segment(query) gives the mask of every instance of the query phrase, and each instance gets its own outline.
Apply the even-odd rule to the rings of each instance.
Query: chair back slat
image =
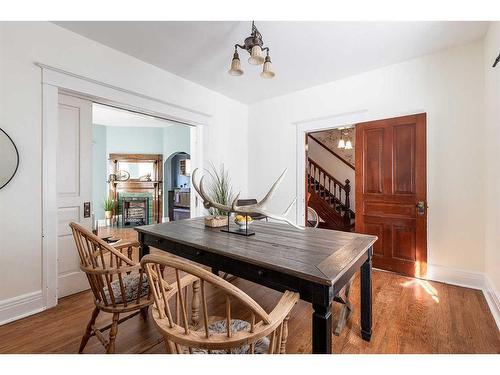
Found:
[[[123,281],[122,274],[123,273],[118,273],[118,280],[120,288],[121,296],[126,295],[126,293]],[[128,303],[126,298],[124,301],[124,306],[126,307]],[[139,289],[141,285],[141,282],[139,282]],[[138,295],[140,295],[140,291],[139,290]]]
[[[226,323],[227,335],[230,339],[232,335],[231,326],[231,303],[230,298],[227,294],[226,296]]]
[[[179,270],[175,269],[176,280],[177,282],[177,286],[179,298],[181,309],[182,317],[184,328],[186,334],[189,334],[189,326],[187,318],[186,307],[185,294],[183,297],[183,290],[180,278]]]
[[[205,287],[205,282],[202,278],[201,281],[201,290],[203,307],[204,327],[206,338],[210,337],[209,336],[209,328],[208,330],[209,324],[209,318],[207,305]]]

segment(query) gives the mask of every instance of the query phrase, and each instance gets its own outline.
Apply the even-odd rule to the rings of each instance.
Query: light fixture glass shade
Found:
[[[262,55],[262,50],[260,46],[258,45],[254,45],[251,50],[251,54],[248,60],[249,63],[253,65],[260,65],[264,63],[265,59]]]
[[[346,147],[346,146],[345,142],[343,138],[341,138],[338,143],[338,148],[341,148],[342,149]]]
[[[233,76],[239,76],[243,75],[244,72],[243,71],[241,68],[241,64],[239,58],[238,59],[236,52],[235,54],[235,58],[234,56],[231,63],[231,67],[228,73]]]
[[[345,149],[349,150],[353,148],[352,145],[351,141],[352,140],[348,139],[345,144]]]
[[[274,71],[272,69],[272,65],[271,61],[267,61],[267,58],[265,64],[264,62],[263,70],[260,75],[262,78],[269,79],[273,78],[275,75]]]

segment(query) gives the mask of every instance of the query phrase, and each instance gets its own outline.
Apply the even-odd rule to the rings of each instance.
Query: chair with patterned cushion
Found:
[[[142,258],[141,264],[147,274],[154,300],[152,316],[159,331],[164,338],[167,352],[175,354],[202,353],[231,353],[235,354],[254,353],[284,354],[288,335],[288,320],[292,309],[300,297],[296,292],[286,291],[269,315],[258,303],[240,289],[205,269],[181,259],[161,254],[150,254]],[[207,299],[225,301],[220,305],[211,303],[211,312],[219,310],[218,318],[208,312]],[[168,282],[166,277],[169,273],[174,281]]]
[[[80,344],[79,353],[82,353],[90,337],[96,336],[105,347],[107,353],[115,353],[115,341],[119,324],[140,313],[145,321],[148,315],[148,307],[153,303],[147,278],[139,264],[133,261],[122,253],[125,248],[131,256],[130,248],[135,244],[129,242],[117,243],[114,247],[107,243],[79,224],[72,222],[70,225],[80,258],[80,268],[86,275],[93,293],[95,307]],[[95,324],[96,318],[101,311],[113,314],[112,323],[104,327],[98,328]],[[109,340],[102,333],[109,329]],[[120,314],[128,314],[121,319]]]

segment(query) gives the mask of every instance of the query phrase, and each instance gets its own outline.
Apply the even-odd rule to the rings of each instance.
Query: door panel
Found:
[[[395,126],[393,129],[393,153],[394,157],[393,164],[394,171],[393,186],[393,194],[415,194],[415,188],[414,180],[415,172],[415,164],[414,160],[415,152],[415,128],[413,124]]]
[[[367,173],[363,175],[363,180],[366,192],[373,193],[383,193],[383,187],[384,174],[383,165],[383,155],[384,129],[369,129],[367,132],[366,142],[363,146],[364,150],[364,169],[372,171],[376,171],[376,173]]]
[[[63,95],[59,95],[57,158],[57,192],[58,238],[57,242],[58,262],[58,298],[63,297],[89,288],[86,276],[80,270],[79,266],[80,262],[69,225],[71,221],[78,222],[90,229],[90,218],[83,218],[83,202],[91,202],[91,125],[92,121],[91,114],[91,102],[85,100]]]
[[[376,235],[380,238],[374,246],[373,263],[375,267],[414,276],[424,276],[426,272],[427,254],[426,244],[427,228],[426,220],[427,210],[422,214],[418,214],[416,206],[419,201],[423,201],[426,208],[426,114],[413,115],[364,123],[356,125],[356,182],[356,220],[356,231]]]

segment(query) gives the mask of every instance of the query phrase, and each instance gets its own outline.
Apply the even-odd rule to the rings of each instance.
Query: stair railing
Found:
[[[351,188],[349,179],[346,179],[344,184],[331,175],[323,168],[320,165],[310,158],[308,158],[307,173],[308,171],[308,187],[315,192],[324,200],[337,211],[342,214],[345,223],[350,223],[351,219],[350,200],[350,194]]]

